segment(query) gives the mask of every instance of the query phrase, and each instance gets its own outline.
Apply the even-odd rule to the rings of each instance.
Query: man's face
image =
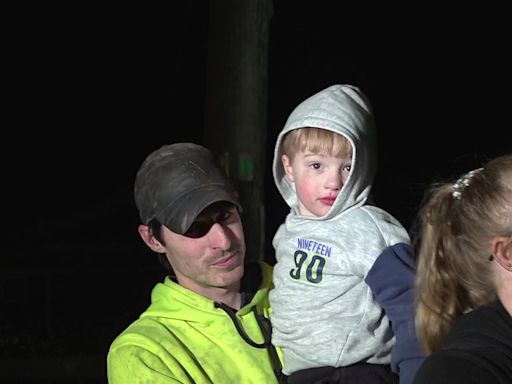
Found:
[[[237,288],[244,271],[245,243],[241,219],[235,205],[224,203],[215,203],[203,210],[193,223],[187,233],[183,235],[176,234],[164,226],[162,233],[166,245],[165,247],[167,256],[180,285],[200,293],[205,293],[211,288]]]

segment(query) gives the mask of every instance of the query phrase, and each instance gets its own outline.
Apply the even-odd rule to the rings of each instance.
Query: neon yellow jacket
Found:
[[[166,276],[164,283],[158,283],[152,291],[151,304],[146,311],[112,342],[107,358],[108,383],[113,384],[150,383],[176,383],[199,384],[205,383],[226,384],[232,383],[241,384],[247,383],[268,384],[278,383],[268,348],[256,348],[244,340],[235,326],[234,320],[238,321],[246,335],[254,342],[260,344],[264,342],[263,334],[257,320],[254,310],[268,318],[269,314],[268,292],[272,283],[272,267],[261,262],[255,265],[255,272],[246,267],[245,275],[257,273],[261,269],[261,282],[250,302],[235,313],[231,311],[235,319],[231,319],[225,308],[218,308],[219,304],[211,300],[182,287]]]

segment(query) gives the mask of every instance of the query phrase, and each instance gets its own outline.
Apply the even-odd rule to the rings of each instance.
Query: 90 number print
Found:
[[[326,262],[324,257],[318,255],[314,255],[310,258],[308,258],[308,254],[301,250],[297,250],[294,254],[294,261],[296,267],[290,270],[290,276],[294,279],[299,280],[304,276],[309,282],[314,283],[320,283],[322,280],[323,272],[323,268]],[[305,268],[305,272],[303,271]]]

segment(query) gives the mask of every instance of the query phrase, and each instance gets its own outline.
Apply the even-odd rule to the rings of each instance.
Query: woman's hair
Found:
[[[299,151],[304,151],[308,150],[316,154],[324,154],[336,157],[342,157],[347,155],[352,156],[352,147],[348,139],[342,135],[332,131],[324,129],[311,127],[304,127],[292,130],[285,135],[282,146],[283,154],[287,156],[291,160],[293,160],[295,154]],[[334,154],[335,144],[339,143],[337,150]]]
[[[420,235],[418,253],[417,288],[418,304],[416,323],[420,339],[427,353],[431,353],[440,349],[457,316],[487,303],[496,298],[496,289],[490,261],[492,239],[496,236],[512,236],[512,155],[504,155],[488,162],[482,168],[463,175],[454,183],[434,184],[426,197],[419,215]]]

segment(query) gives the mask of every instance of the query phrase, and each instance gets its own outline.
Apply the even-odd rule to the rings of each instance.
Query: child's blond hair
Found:
[[[304,127],[302,128],[294,129],[286,134],[282,146],[283,153],[292,161],[295,154],[300,151],[311,151],[312,153],[328,155],[336,157],[352,156],[352,146],[348,139],[342,135],[335,132],[324,129],[312,127]],[[337,147],[337,151],[334,152],[335,147]]]

